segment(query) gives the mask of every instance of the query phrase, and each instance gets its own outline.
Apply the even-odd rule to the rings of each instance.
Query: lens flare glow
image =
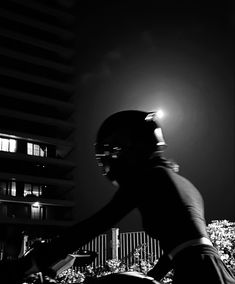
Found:
[[[158,119],[162,119],[164,117],[164,113],[162,109],[158,109],[156,112],[156,116]]]

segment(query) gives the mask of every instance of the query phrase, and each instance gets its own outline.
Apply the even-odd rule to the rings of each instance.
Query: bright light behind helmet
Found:
[[[162,119],[164,117],[164,113],[163,110],[159,109],[156,111],[156,116],[158,119]]]
[[[165,115],[164,111],[162,109],[158,109],[156,112],[152,112],[147,115],[145,119],[147,121],[148,121],[152,120],[157,122],[157,121],[162,119]]]
[[[154,130],[154,134],[158,142],[157,141],[157,146],[164,147],[162,148],[166,147],[166,144],[163,135],[162,129],[160,127],[156,127]],[[159,119],[163,118],[164,114],[164,112],[160,109],[155,112],[150,113],[146,116],[145,120],[148,121],[153,121],[157,123]]]

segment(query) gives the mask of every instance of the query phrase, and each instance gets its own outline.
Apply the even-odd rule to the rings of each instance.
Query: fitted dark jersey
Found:
[[[178,174],[167,168],[158,166],[144,172],[144,177],[138,182],[137,207],[139,208],[143,221],[143,227],[148,234],[159,239],[162,247],[166,253],[183,242],[200,237],[207,237],[206,226],[204,216],[204,203],[201,195],[194,185],[186,179]]]
[[[62,234],[60,238],[54,241],[50,248],[52,254],[58,255],[58,247],[60,248],[59,254],[65,253],[70,253],[78,249],[95,237],[111,228],[135,208],[139,210],[142,217],[143,227],[150,236],[159,239],[162,248],[166,254],[182,242],[200,237],[207,236],[204,216],[203,201],[201,196],[197,189],[186,179],[175,173],[172,170],[162,166],[152,166],[133,171],[132,173],[128,172],[128,177],[116,192],[111,200],[100,210],[92,216],[83,221],[76,224]]]

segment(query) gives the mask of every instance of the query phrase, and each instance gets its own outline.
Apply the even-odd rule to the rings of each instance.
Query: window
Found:
[[[1,181],[0,184],[0,194],[3,195],[7,195],[7,182],[5,182]]]
[[[13,181],[8,183],[9,187],[8,189],[10,193],[9,195],[16,196],[16,183],[17,182]]]
[[[46,219],[46,208],[45,208],[38,203],[40,202],[36,202],[31,205],[31,218],[34,220],[39,220]]]
[[[1,195],[5,195],[16,196],[16,182],[14,181],[0,181],[0,193]]]
[[[37,204],[33,204],[31,207],[31,218],[34,219],[40,219],[40,206]]]
[[[24,196],[31,195],[33,195],[39,197],[41,194],[42,196],[42,191],[43,187],[42,185],[28,184],[28,183],[24,185]]]
[[[11,139],[5,138],[0,137],[0,151],[11,152],[16,152],[17,145],[17,141],[15,139]]]
[[[32,143],[27,143],[27,154],[30,155],[38,156],[43,157],[47,157],[47,148],[46,146]]]

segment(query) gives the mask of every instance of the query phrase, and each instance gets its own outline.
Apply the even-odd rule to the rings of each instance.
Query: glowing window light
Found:
[[[11,184],[11,194],[12,196],[16,196],[16,182],[12,181]]]
[[[17,141],[14,139],[0,138],[0,151],[12,152],[16,152],[17,145]]]
[[[43,157],[47,157],[47,147],[43,147],[42,145],[31,143],[28,142],[27,145],[27,154],[30,155],[38,156]]]
[[[34,202],[31,207],[31,217],[32,219],[36,219],[39,220],[41,216],[40,215],[40,207],[41,209],[39,202]]]
[[[9,148],[10,152],[16,152],[16,140],[14,139],[10,139],[9,142],[10,146],[9,144]]]

